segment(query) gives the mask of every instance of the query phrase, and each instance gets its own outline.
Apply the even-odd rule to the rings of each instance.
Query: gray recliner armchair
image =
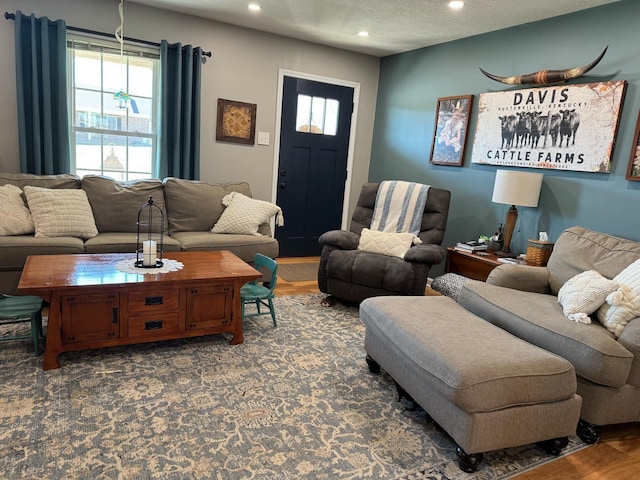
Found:
[[[324,233],[319,239],[322,249],[318,275],[318,284],[321,292],[345,301],[358,303],[369,297],[387,295],[424,295],[429,271],[432,265],[438,264],[446,257],[446,252],[440,245],[444,237],[450,201],[450,191],[433,187],[429,188],[427,199],[418,236],[423,243],[411,247],[403,258],[374,253],[365,252],[358,249],[362,229],[371,226],[379,183],[366,183],[362,188],[352,219],[349,231],[335,230]]]

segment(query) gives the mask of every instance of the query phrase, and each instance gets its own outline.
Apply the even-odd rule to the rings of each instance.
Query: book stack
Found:
[[[487,250],[487,243],[475,241],[470,241],[468,242],[458,242],[454,248],[455,250],[468,252],[473,253]]]

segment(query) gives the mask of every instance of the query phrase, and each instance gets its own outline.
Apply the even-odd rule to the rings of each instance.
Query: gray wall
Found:
[[[640,183],[625,180],[640,104],[639,90],[640,84],[640,2],[629,0],[595,9],[393,56],[382,58],[369,177],[371,181],[394,179],[417,181],[452,190],[452,202],[444,245],[453,245],[457,241],[477,238],[481,234],[493,234],[498,224],[503,221],[508,207],[491,203],[495,171],[498,167],[471,163],[478,97],[479,93],[506,90],[511,87],[487,79],[477,67],[499,75],[523,74],[546,68],[559,69],[589,64],[608,44],[608,52],[597,67],[572,83],[585,83],[606,80],[628,80],[628,86],[609,174],[527,169],[520,170],[545,173],[539,208],[521,208],[512,244],[512,251],[525,252],[527,238],[537,238],[538,231],[548,231],[554,241],[563,229],[574,224],[640,241]],[[437,166],[428,163],[438,97],[474,94],[474,106],[463,167]],[[441,264],[431,275],[444,270]]]
[[[249,182],[255,197],[267,200],[273,199],[272,182],[274,155],[278,70],[283,69],[360,83],[360,98],[351,186],[356,198],[361,185],[367,180],[379,68],[379,58],[314,44],[125,2],[125,35],[156,42],[165,39],[172,43],[193,44],[213,52],[213,56],[202,68],[201,180],[219,182],[243,180]],[[64,19],[68,25],[112,33],[119,24],[118,0],[1,0],[2,11],[30,13],[52,19]],[[0,113],[0,171],[19,172],[15,91],[14,23],[3,18],[0,22],[0,96],[4,101]],[[215,142],[216,105],[218,97],[257,104],[257,131],[271,132],[270,146],[248,146]]]

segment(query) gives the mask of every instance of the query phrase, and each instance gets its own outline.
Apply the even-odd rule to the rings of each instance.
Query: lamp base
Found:
[[[502,247],[501,252],[505,252],[508,254],[510,251],[510,245],[514,230],[518,214],[517,209],[515,205],[511,205],[510,209],[507,212],[505,224],[504,235],[504,242]]]
[[[499,250],[495,252],[496,256],[500,258],[517,258],[517,255],[508,251],[505,251]]]

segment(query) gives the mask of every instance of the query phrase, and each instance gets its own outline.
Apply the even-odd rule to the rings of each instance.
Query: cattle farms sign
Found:
[[[547,87],[480,94],[479,100],[477,126],[473,146],[472,163],[594,172],[610,172],[610,159],[614,144],[627,82],[622,80],[596,83]]]

